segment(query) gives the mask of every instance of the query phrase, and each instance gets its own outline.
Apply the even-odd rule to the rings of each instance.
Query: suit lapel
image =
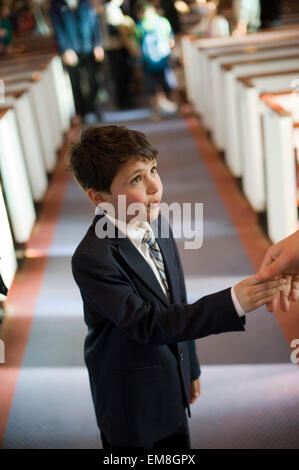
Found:
[[[119,252],[122,257],[127,264],[129,268],[135,272],[149,290],[155,295],[166,305],[168,305],[168,301],[154,273],[151,268],[143,257],[138,251],[128,238],[121,240],[119,244]]]
[[[139,252],[130,240],[126,237],[118,237],[119,231],[117,227],[115,227],[109,219],[105,218],[107,222],[108,226],[108,232],[109,226],[114,230],[115,228],[115,237],[110,240],[117,246],[119,253],[122,258],[126,263],[129,269],[133,270],[135,273],[145,285],[146,287],[166,305],[168,305],[168,301],[153,271],[144,258]],[[104,215],[99,215],[94,218],[93,225],[97,224],[95,223]],[[109,232],[113,234],[113,231]]]

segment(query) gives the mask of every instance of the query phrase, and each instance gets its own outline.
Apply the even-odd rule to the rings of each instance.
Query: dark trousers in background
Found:
[[[126,49],[122,48],[123,49],[107,50],[107,56],[108,56],[110,72],[114,83],[114,89],[115,101],[118,107],[123,108],[131,105],[132,99],[131,93],[132,73],[133,67],[132,58]]]
[[[281,18],[282,0],[260,0],[261,12],[261,28],[272,28],[281,26]]]
[[[93,113],[97,112],[96,99],[98,90],[97,73],[98,64],[96,62],[92,53],[88,55],[78,55],[79,60],[77,65],[73,66],[66,66],[70,79],[74,98],[76,113],[82,116],[86,115],[88,113]]]
[[[153,442],[151,447],[145,447],[140,449],[148,449],[146,448],[155,449],[176,449],[177,451],[191,448],[189,430],[188,425],[187,418],[186,415],[183,422],[175,432],[165,438],[158,441]],[[123,448],[109,443],[105,435],[101,431],[101,437],[102,441],[103,449],[125,449]],[[124,448],[133,448],[137,449],[132,442],[132,445]]]

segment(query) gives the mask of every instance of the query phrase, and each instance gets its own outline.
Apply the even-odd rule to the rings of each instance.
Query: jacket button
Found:
[[[180,360],[182,363],[183,359],[183,352],[180,352]]]

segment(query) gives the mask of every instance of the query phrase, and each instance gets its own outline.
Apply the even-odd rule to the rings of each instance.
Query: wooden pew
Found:
[[[69,127],[70,116],[69,114],[70,106],[65,106],[65,97],[61,103],[60,97],[69,95],[63,89],[61,82],[65,80],[64,71],[57,73],[56,65],[59,67],[60,58],[51,69],[51,65],[57,59],[51,55],[50,62],[38,61],[34,63],[37,71],[33,71],[30,64],[24,65],[17,62],[13,65],[12,63],[1,69],[6,88],[8,90],[14,90],[22,88],[29,88],[32,96],[31,101],[34,108],[40,133],[47,171],[51,173],[56,163],[56,152],[61,145],[63,138],[63,129],[60,121],[64,121],[64,128]]]
[[[33,53],[19,54],[12,54],[8,56],[4,56],[0,57],[0,70],[10,65],[14,65],[21,64],[24,66],[32,64],[38,62],[38,61],[43,62],[48,62],[56,55],[51,52],[37,53],[31,52]]]
[[[229,57],[233,57],[241,53],[248,54],[256,54],[257,50],[262,54],[273,56],[278,54],[281,49],[284,54],[289,46],[290,46],[292,50],[296,49],[299,43],[299,38],[295,40],[278,42],[258,46],[247,46],[246,48],[236,49],[233,51],[224,51],[220,52],[217,48],[210,57],[209,71],[209,84],[211,92],[209,94],[205,93],[206,97],[209,97],[210,101],[210,112],[213,116],[211,129],[213,140],[219,151],[224,151],[223,118],[223,114],[219,112],[219,108],[224,106],[222,102],[223,98],[223,84],[222,79],[221,66],[225,64],[230,60]]]
[[[15,254],[13,240],[8,219],[7,212],[4,201],[3,196],[1,184],[0,185],[0,219],[1,223],[0,238],[0,272],[4,282],[7,288],[9,289],[12,283],[17,267],[16,257]],[[4,300],[4,296],[0,295],[0,302]]]
[[[69,74],[64,70],[61,59],[57,54],[51,61],[50,66],[50,71],[54,82],[58,100],[60,119],[63,131],[65,132],[69,131],[71,118],[75,115],[75,107],[74,100]]]
[[[54,148],[56,152],[60,149],[63,142],[63,132],[60,120],[59,110],[57,98],[54,86],[49,74],[49,70],[46,69],[41,72],[40,71],[35,74],[34,77],[39,77],[40,85],[43,90],[44,98],[47,105],[48,121],[48,126],[53,142]],[[5,74],[3,79],[5,83],[10,84],[17,83],[21,81],[26,81],[30,80],[33,75],[31,71],[29,72],[22,72],[20,73],[11,71],[13,72]]]
[[[30,98],[29,89],[19,89],[21,90],[10,91],[6,91],[5,98],[5,104],[10,106],[15,109],[16,116],[18,123],[25,161],[31,188],[33,199],[36,203],[41,201],[46,191],[48,182],[45,164],[43,157],[42,150],[36,117],[30,102]]]
[[[13,49],[15,53],[22,54],[28,52],[56,52],[57,50],[55,41],[54,37],[42,37],[40,36],[36,37],[32,37],[25,34],[23,35],[18,35],[13,38]]]
[[[33,201],[24,160],[23,152],[14,109],[10,107],[3,107],[0,111],[0,170],[2,183],[5,196],[7,203],[7,207],[12,226],[15,241],[19,244],[26,243],[30,236],[36,217]]]
[[[4,80],[6,89],[11,91],[23,88],[30,88],[31,100],[36,115],[46,164],[46,168],[48,172],[52,171],[56,163],[56,151],[61,145],[63,138],[63,133],[68,130],[70,123],[70,119],[74,112],[74,105],[70,82],[68,77],[63,70],[60,58],[52,54],[44,55],[34,55],[29,63],[17,59],[13,60],[2,61],[1,75]]]
[[[74,103],[70,81],[68,75],[63,68],[62,62],[60,57],[52,53],[25,53],[17,56],[13,56],[8,59],[0,59],[0,77],[3,76],[4,71],[12,67],[21,72],[32,68],[36,68],[44,70],[48,68],[49,74],[50,87],[55,90],[54,105],[58,108],[59,114],[59,120],[58,122],[63,132],[67,132],[70,126],[70,119],[75,114]]]
[[[60,110],[59,99],[60,88],[55,82],[53,71],[51,68],[52,55],[49,60],[39,60],[24,64],[15,61],[1,68],[1,77],[7,81],[16,78],[22,79],[20,78],[29,79],[34,72],[41,73],[42,86],[45,88],[45,98],[48,102],[50,125],[52,128],[52,136],[54,140],[54,147],[58,150],[62,144],[65,124],[63,124]]]
[[[29,98],[35,114],[42,147],[45,160],[45,166],[48,173],[52,172],[56,164],[57,160],[56,146],[57,142],[55,142],[53,129],[52,126],[52,120],[49,120],[50,113],[49,102],[46,93],[45,83],[42,82],[42,74],[36,75],[36,74],[32,77],[27,79],[19,78],[4,79],[5,87],[6,91],[13,91],[21,89],[27,89],[29,93]]]
[[[291,56],[284,56],[272,58],[268,58],[233,62],[228,64],[222,65],[223,79],[223,105],[220,109],[224,126],[223,134],[225,138],[224,142],[225,158],[226,162],[234,176],[238,177],[242,176],[242,171],[240,157],[239,138],[238,115],[237,82],[238,78],[253,73],[274,72],[298,67],[299,63],[299,54]]]
[[[196,87],[196,102],[194,104],[197,111],[201,116],[204,111],[204,103],[206,95],[206,85],[208,84],[210,90],[212,73],[211,70],[211,62],[218,58],[223,57],[226,61],[228,55],[239,54],[254,54],[261,50],[265,51],[273,49],[297,46],[299,41],[299,35],[297,38],[283,39],[259,44],[255,43],[251,44],[249,41],[247,45],[241,45],[236,43],[223,47],[211,47],[201,59],[205,61],[204,65],[200,59],[200,50],[198,49],[197,42],[192,43],[194,59],[195,63],[198,63],[197,72],[198,77],[197,84],[202,85]]]
[[[266,30],[240,37],[214,38],[196,40],[195,36],[189,35],[183,36],[181,41],[182,51],[182,57],[184,65],[184,70],[186,82],[186,90],[188,99],[193,105],[196,99],[196,89],[200,94],[202,89],[202,76],[208,68],[208,56],[217,50],[220,52],[237,50],[237,48],[249,46],[263,45],[277,43],[285,41],[291,41],[299,38],[299,28],[297,24],[295,27],[282,28],[278,28],[271,30]],[[199,103],[203,100],[199,96]]]
[[[269,94],[261,96],[265,107],[265,113],[263,123],[265,142],[265,155],[267,190],[267,215],[268,233],[272,241],[276,243],[293,232],[298,229],[297,198],[296,175],[295,159],[296,155],[295,149],[299,144],[299,123],[294,120],[299,114],[299,107],[298,98],[295,112],[285,109],[292,106],[292,97],[289,93],[289,104],[287,107],[286,100],[287,94],[269,96]],[[283,103],[279,100],[282,98]]]
[[[207,71],[203,76],[203,84],[204,90],[209,90],[209,93],[204,93],[204,99],[202,103],[203,107],[202,117],[203,121],[207,128],[211,130],[213,138],[219,150],[223,150],[223,144],[224,140],[219,131],[221,127],[219,111],[219,104],[222,98],[222,78],[221,69],[222,65],[237,61],[263,59],[276,57],[280,57],[283,55],[291,55],[298,54],[299,50],[299,39],[296,43],[284,45],[279,44],[256,47],[249,49],[247,48],[224,54],[211,55]]]
[[[239,78],[238,83],[238,96],[239,112],[238,116],[240,149],[240,157],[242,169],[242,184],[243,190],[251,205],[257,212],[261,212],[265,210],[266,206],[266,194],[264,168],[264,148],[262,130],[262,120],[264,107],[260,105],[260,94],[285,90],[291,90],[291,84],[299,75],[299,69],[280,71],[273,73],[260,74]]]
[[[184,35],[181,39],[181,58],[183,65],[186,93],[188,101],[194,105],[196,100],[196,87],[195,78],[197,71],[198,66],[197,61],[197,56],[193,57],[193,47],[192,43],[196,40],[193,35]]]

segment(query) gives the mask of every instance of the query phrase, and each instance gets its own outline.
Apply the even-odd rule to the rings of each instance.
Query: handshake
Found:
[[[258,272],[255,276],[242,281],[235,286],[234,291],[242,309],[245,313],[257,308],[267,303],[267,308],[269,312],[273,312],[278,306],[284,311],[288,311],[290,305],[290,301],[297,301],[299,298],[299,229],[298,231],[269,248]]]

